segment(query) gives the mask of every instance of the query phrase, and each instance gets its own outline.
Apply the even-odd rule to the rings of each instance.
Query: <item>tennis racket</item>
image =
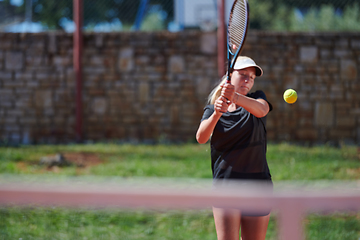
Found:
[[[245,40],[248,28],[249,22],[249,6],[247,0],[235,0],[232,6],[229,19],[228,26],[227,43],[228,53],[227,55],[228,61],[227,82],[230,83],[231,81],[231,74],[233,71],[236,60],[240,54],[242,50]]]

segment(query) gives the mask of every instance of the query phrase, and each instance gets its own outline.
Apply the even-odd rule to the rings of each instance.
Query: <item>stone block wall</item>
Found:
[[[257,32],[250,35],[244,53],[254,58],[264,69],[264,76],[256,80],[256,87],[263,89],[274,106],[274,111],[269,114],[268,131],[269,139],[280,141],[297,141],[313,143],[323,143],[328,142],[337,143],[341,142],[350,143],[360,143],[360,33],[279,33]],[[283,92],[288,88],[294,88],[298,93],[298,101],[292,105],[287,104],[281,99]]]
[[[91,33],[84,35],[83,67],[83,136],[85,141],[119,140],[124,141],[154,142],[164,139],[176,142],[194,140],[195,135],[207,96],[218,80],[217,71],[217,41],[215,32],[205,33],[194,31],[176,33],[161,32],[153,33]],[[264,75],[256,80],[254,89],[262,89],[274,107],[268,118],[268,131],[269,141],[297,141],[318,143],[345,141],[351,143],[360,143],[360,33],[274,33],[253,31],[249,33],[243,54],[252,57],[264,70]],[[75,141],[76,109],[76,86],[73,67],[72,44],[72,34],[62,33],[17,34],[0,32],[0,141],[28,144],[33,143],[66,143]],[[281,97],[286,88],[294,88],[298,93],[298,102],[292,105],[286,104]]]

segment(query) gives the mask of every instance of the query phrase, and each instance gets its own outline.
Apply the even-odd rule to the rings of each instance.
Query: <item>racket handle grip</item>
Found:
[[[229,75],[227,75],[226,82],[227,84],[231,84],[231,79]],[[228,100],[227,99],[227,103],[229,104],[232,102]]]
[[[231,79],[229,75],[227,75],[226,83],[227,82],[229,84],[231,84]]]

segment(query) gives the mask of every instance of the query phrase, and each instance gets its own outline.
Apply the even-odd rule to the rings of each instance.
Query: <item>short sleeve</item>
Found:
[[[207,119],[213,114],[214,110],[214,105],[208,105],[204,108],[204,112],[202,117],[201,122]]]
[[[249,97],[256,99],[264,99],[269,105],[269,112],[272,111],[273,108],[271,103],[268,101],[266,96],[264,92],[260,90],[258,90],[252,93],[248,94],[248,98]]]

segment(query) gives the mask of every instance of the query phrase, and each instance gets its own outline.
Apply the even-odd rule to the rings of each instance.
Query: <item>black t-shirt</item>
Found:
[[[234,179],[271,179],[271,177],[266,158],[266,147],[267,143],[266,130],[266,116],[262,118],[258,118],[251,114],[244,108],[240,107],[232,112],[227,112],[223,114],[217,123],[211,137],[211,154],[213,177],[215,179],[223,178]],[[202,121],[209,118],[214,113],[214,105],[207,105],[204,110]],[[256,91],[246,96],[256,99],[260,98],[267,101],[264,91]],[[268,101],[271,112],[273,106]]]

